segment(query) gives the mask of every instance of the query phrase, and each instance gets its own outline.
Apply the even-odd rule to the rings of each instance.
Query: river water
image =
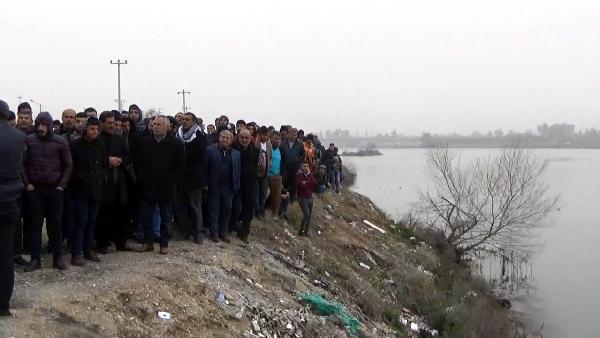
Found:
[[[532,317],[538,328],[543,324],[542,334],[545,338],[582,337],[600,337],[600,150],[546,149],[532,152],[549,162],[545,178],[551,190],[560,194],[559,210],[552,216],[551,226],[543,230],[541,240],[543,244],[535,255],[533,267],[532,293],[524,300],[524,310]],[[355,167],[357,172],[357,180],[353,190],[370,197],[377,205],[397,220],[410,211],[417,199],[417,191],[428,187],[429,177],[425,149],[384,149],[380,157],[343,157],[344,162]],[[464,160],[487,156],[499,150],[485,149],[465,149],[460,151]]]

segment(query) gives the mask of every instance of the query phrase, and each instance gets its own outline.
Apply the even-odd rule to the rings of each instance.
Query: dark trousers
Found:
[[[201,188],[195,189],[190,189],[184,184],[179,184],[177,187],[177,195],[175,205],[175,215],[176,222],[182,232],[186,237],[193,236],[197,236],[202,234],[203,227],[202,196],[203,193]]]
[[[170,200],[154,200],[142,198],[140,207],[141,209],[141,218],[144,230],[144,243],[149,244],[153,244],[154,240],[154,230],[152,218],[157,207],[159,209],[160,217],[160,237],[159,242],[161,247],[167,247],[171,236],[170,221],[171,223],[172,210],[173,202]]]
[[[75,210],[73,204],[73,199],[70,186],[68,186],[63,193],[64,198],[63,207],[62,226],[63,238],[70,242],[72,237],[72,233],[75,222]]]
[[[222,186],[209,192],[210,204],[209,203],[210,213],[210,227],[211,235],[223,237],[228,234],[228,227],[231,215],[232,202],[233,198],[233,189],[229,186]]]
[[[286,188],[289,192],[290,196],[290,200],[292,203],[295,202],[296,198],[296,186],[295,179],[297,172],[298,174],[299,167],[295,167],[291,168],[288,167],[287,177],[285,180],[285,186]],[[287,212],[287,208],[286,207],[285,212]]]
[[[302,197],[298,197],[298,202],[302,211],[303,215],[303,217],[301,223],[301,231],[307,233],[308,233],[311,221],[312,212],[313,206],[313,201],[312,197],[308,198]]]
[[[71,247],[72,245],[71,252],[72,256],[81,255],[82,251],[88,253],[91,251],[95,226],[99,208],[99,202],[80,197],[74,197],[72,201],[75,209],[75,223],[72,230]]]
[[[62,226],[61,222],[62,218],[64,197],[63,199],[63,192],[55,188],[37,188],[27,193],[31,218],[31,224],[32,228],[31,237],[31,259],[40,259],[42,246],[42,232],[44,216],[46,217],[46,226],[50,240],[51,250],[54,257],[62,256]]]
[[[19,213],[15,211],[0,216],[0,311],[9,310],[14,284],[14,270],[13,247],[13,240],[15,228],[19,217]],[[15,205],[15,210],[17,206]]]
[[[265,217],[265,206],[267,194],[268,185],[267,176],[257,179],[257,184],[255,188],[255,195],[256,200],[254,205],[257,217]]]
[[[15,225],[13,245],[13,251],[14,255],[18,255],[23,253],[24,249],[23,244],[24,240],[23,235],[23,223],[21,217],[22,217],[23,203],[24,199],[22,195],[16,203],[19,211],[15,221]]]
[[[108,203],[100,203],[97,221],[96,230],[97,248],[106,248],[110,245],[110,241],[114,242],[117,249],[125,248],[129,226],[129,213],[127,209],[127,206],[119,202],[112,202]]]

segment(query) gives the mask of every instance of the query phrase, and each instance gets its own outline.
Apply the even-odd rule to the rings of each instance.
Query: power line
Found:
[[[120,66],[128,64],[126,59],[122,63],[119,58],[117,61],[118,62],[112,62],[114,61],[110,60],[110,64],[115,65],[117,65],[118,71],[118,111],[121,112],[122,110],[121,90],[120,75]]]
[[[184,89],[176,94],[182,94],[183,96],[183,103],[182,107],[184,115],[187,111],[187,109],[189,107],[186,106],[185,97],[186,94],[192,94]]]

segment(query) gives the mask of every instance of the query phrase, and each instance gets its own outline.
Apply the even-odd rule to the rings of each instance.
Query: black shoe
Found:
[[[32,259],[28,264],[25,269],[26,272],[33,272],[33,271],[41,269],[41,263],[40,259]]]
[[[228,235],[224,235],[226,236],[220,236],[220,239],[225,242],[228,243],[232,242],[231,241]]]
[[[101,254],[108,254],[108,247],[98,247],[96,251]]]
[[[0,310],[0,317],[8,317],[12,316],[12,315],[9,309],[2,309],[4,310]]]
[[[298,232],[298,236],[303,236],[304,234],[303,230],[301,230]]]
[[[195,236],[194,237],[194,242],[199,245],[202,245],[203,243],[203,236],[204,238],[203,234],[200,233]]]
[[[101,260],[100,258],[95,252],[91,251],[89,252],[84,253],[84,257],[85,259],[93,262],[97,262],[97,263],[101,262]]]
[[[217,243],[219,242],[218,238],[216,237],[218,236],[212,235],[211,234],[210,238],[212,242]]]
[[[15,255],[14,258],[14,262],[16,265],[23,266],[27,266],[29,263],[20,255]]]
[[[63,270],[67,270],[67,266],[62,259],[62,256],[57,256],[53,258],[53,268],[55,268],[62,271]]]

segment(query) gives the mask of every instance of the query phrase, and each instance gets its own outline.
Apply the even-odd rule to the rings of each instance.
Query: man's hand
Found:
[[[29,192],[34,190],[35,189],[33,185],[32,184],[28,184],[26,187],[26,191],[27,191]]]
[[[122,163],[122,162],[121,158],[117,157],[114,157],[110,156],[109,159],[109,163],[111,167],[119,167]]]

